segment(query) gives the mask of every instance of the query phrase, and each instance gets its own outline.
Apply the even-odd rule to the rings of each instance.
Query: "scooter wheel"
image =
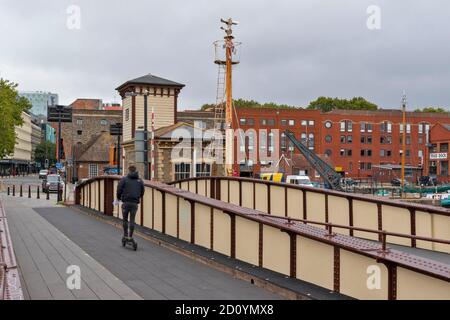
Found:
[[[125,247],[126,245],[126,240],[122,240],[122,246]]]
[[[133,247],[134,251],[137,251],[137,248],[138,246],[136,242],[133,244]]]

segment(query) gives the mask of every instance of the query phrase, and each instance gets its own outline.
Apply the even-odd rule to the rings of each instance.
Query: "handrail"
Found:
[[[384,247],[386,244],[386,236],[392,236],[431,242],[447,244],[450,244],[450,240],[440,239],[433,238],[399,233],[382,230],[377,230],[358,227],[353,226],[349,226],[331,223],[316,221],[312,220],[295,218],[266,214],[253,214],[255,215],[273,218],[276,219],[288,220],[287,224],[291,224],[291,221],[296,221],[301,222],[307,224],[319,225],[326,226],[330,236],[332,235],[332,228],[338,228],[364,232],[377,234],[382,235],[384,240],[383,243]]]
[[[450,209],[442,208],[424,204],[410,203],[387,199],[380,198],[372,196],[355,194],[332,190],[298,185],[276,182],[243,177],[238,177],[213,176],[209,177],[198,177],[183,179],[167,183],[170,185],[174,185],[180,183],[198,180],[223,180],[238,181],[276,186],[304,191],[341,197],[343,198],[362,201],[379,204],[392,206],[407,209],[411,209],[448,216],[450,216]]]
[[[3,205],[0,200],[0,300],[9,300],[13,299],[18,300],[23,300],[23,293],[21,288],[19,274],[18,275],[17,265],[10,235],[6,216]]]

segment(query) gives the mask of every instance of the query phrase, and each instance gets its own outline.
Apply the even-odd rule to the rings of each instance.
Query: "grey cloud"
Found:
[[[48,90],[58,92],[62,103],[69,103],[77,97],[98,97],[108,101],[118,98],[114,88],[122,82],[149,72],[186,84],[180,97],[180,108],[194,108],[214,100],[217,69],[213,62],[212,42],[223,37],[219,27],[219,18],[230,16],[241,22],[235,29],[236,40],[242,42],[241,64],[235,70],[234,96],[303,106],[320,95],[345,97],[364,96],[383,107],[398,107],[403,89],[407,90],[411,107],[432,105],[448,107],[450,95],[449,45],[450,25],[448,18],[450,6],[449,1],[388,0],[370,1],[363,0],[251,1],[162,0],[154,1],[134,0],[124,1],[88,0],[56,1],[47,0],[27,1],[1,0],[0,5],[0,28],[3,40],[0,50],[0,75],[20,83],[20,88],[26,90]],[[67,8],[71,3],[81,7],[82,30],[71,31],[66,28]],[[381,30],[371,31],[366,28],[367,7],[373,4],[381,7]]]

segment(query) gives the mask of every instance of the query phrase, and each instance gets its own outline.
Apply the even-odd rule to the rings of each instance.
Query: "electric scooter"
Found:
[[[128,245],[129,245],[134,249],[132,250],[137,251],[138,244],[137,243],[134,239],[135,238],[129,237],[122,237],[122,246],[125,247]],[[118,201],[114,201],[113,204],[115,206],[117,205],[119,208],[120,211],[120,202]]]

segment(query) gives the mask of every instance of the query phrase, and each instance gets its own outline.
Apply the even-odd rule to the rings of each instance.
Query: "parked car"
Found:
[[[48,174],[46,178],[42,183],[42,189],[44,193],[56,193],[60,190],[62,191],[64,187],[64,183],[60,175],[54,174]]]
[[[393,178],[391,181],[391,185],[394,186],[400,187],[401,185],[401,179],[399,178]],[[405,178],[404,185],[407,185],[407,182]]]
[[[288,177],[287,175],[286,182],[289,183],[299,185],[312,187],[314,186],[311,181],[309,177],[305,175],[289,175]]]
[[[48,174],[48,170],[44,169],[42,170],[40,170],[39,173],[39,179],[44,179],[46,178]]]
[[[425,176],[421,176],[419,179],[419,185],[422,186],[435,186],[437,185],[437,181],[436,177]]]
[[[358,184],[357,183],[357,182],[351,178],[343,178],[341,179],[341,183],[343,186],[350,187]]]

